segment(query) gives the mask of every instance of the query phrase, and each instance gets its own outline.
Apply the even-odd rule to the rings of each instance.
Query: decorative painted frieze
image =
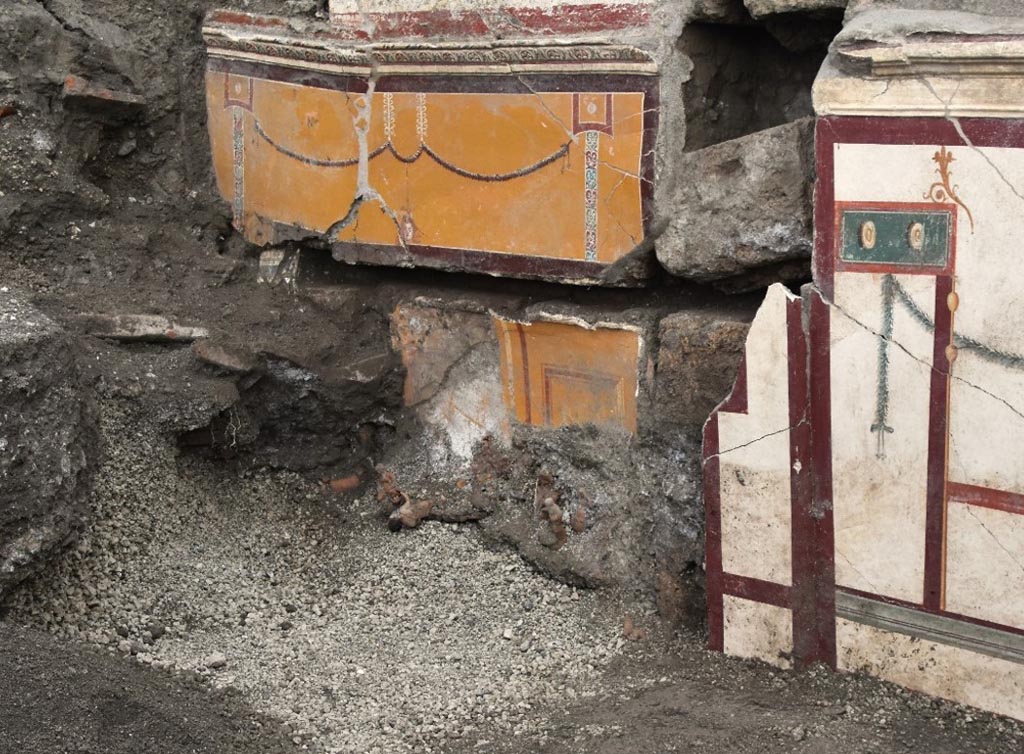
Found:
[[[837,40],[815,87],[817,184],[813,283],[800,296],[772,287],[747,339],[744,366],[730,396],[705,424],[705,485],[710,646],[781,665],[821,662],[842,670],[863,671],[916,689],[1024,719],[1024,381],[1024,306],[1017,281],[1024,267],[1024,34],[1019,20],[874,11],[856,18]]]
[[[214,166],[220,192],[232,206],[235,226],[251,241],[262,245],[306,239],[329,245],[337,259],[348,262],[431,267],[599,284],[607,267],[644,244],[653,218],[655,148],[659,124],[659,64],[636,38],[635,24],[648,21],[644,4],[628,3],[613,6],[583,2],[554,8],[455,12],[387,7],[378,14],[334,3],[329,23],[298,22],[231,12],[212,13],[203,29],[208,50],[207,101]],[[523,21],[516,38],[506,39],[481,18]],[[605,32],[631,26],[626,43],[613,42]],[[643,282],[641,274],[615,280],[619,285]],[[568,36],[550,37],[551,30],[563,28]]]

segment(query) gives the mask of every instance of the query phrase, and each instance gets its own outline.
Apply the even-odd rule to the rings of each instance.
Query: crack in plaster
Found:
[[[944,100],[934,88],[929,80],[923,76],[919,78],[923,85],[936,99],[943,107],[943,118],[953,125],[964,144],[981,157],[992,169],[1007,188],[1019,199],[1024,203],[1024,196],[1002,171],[982,149],[976,146],[963,129],[958,117],[951,115],[952,104],[962,85],[962,79],[958,79],[954,90],[948,100]]]
[[[950,371],[946,373],[949,378],[978,391],[990,397],[1004,405],[1019,418],[1024,419],[1024,414],[1005,399],[982,387],[960,377]],[[826,298],[822,292],[815,289],[821,298],[829,307],[834,309],[862,329],[881,339],[886,339],[880,332],[862,322],[836,303]],[[932,363],[915,355],[905,346],[894,338],[888,338],[888,342],[901,350],[912,360],[930,369],[938,369]]]
[[[551,117],[563,130],[568,138],[574,143],[578,144],[578,134],[573,134],[573,129],[562,120],[548,105],[540,95],[523,77],[510,66],[505,65],[510,75],[515,77],[529,92],[537,98],[543,108]]]
[[[726,454],[749,446],[766,439],[795,429],[808,423],[806,417],[796,424],[772,431],[751,440],[729,448],[719,451],[718,453],[709,455],[704,458],[702,463],[704,464],[713,459],[718,458]]]
[[[429,387],[433,391],[428,395],[413,403],[407,405],[408,408],[415,408],[431,401],[438,397],[448,384],[455,370],[468,358],[481,348],[489,344],[489,340],[481,340],[473,343],[468,346],[455,355],[436,382]]]
[[[847,557],[837,545],[834,548],[835,553],[841,557],[846,562],[850,569],[856,573],[870,588],[871,592],[879,594],[883,591],[877,587],[866,575],[856,567],[849,557]],[[835,533],[838,534],[841,530],[840,530]]]
[[[982,520],[973,512],[968,504],[967,512],[989,535],[995,542],[1010,558],[1019,569],[1024,573],[1024,565],[1016,557],[1002,542]]]
[[[353,126],[356,134],[358,151],[357,180],[355,194],[345,215],[326,230],[325,234],[330,242],[335,242],[338,234],[357,219],[360,206],[369,201],[376,202],[380,207],[381,211],[389,217],[395,226],[399,243],[405,252],[409,253],[407,242],[402,225],[396,213],[387,203],[380,193],[370,184],[369,177],[370,150],[368,144],[368,137],[372,122],[372,102],[375,91],[378,75],[375,62],[371,61],[372,68],[365,93],[355,96],[353,104],[356,111],[353,117]]]

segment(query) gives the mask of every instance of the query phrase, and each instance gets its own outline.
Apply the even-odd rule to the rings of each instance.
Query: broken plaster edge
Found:
[[[773,283],[767,289],[764,297],[756,312],[744,339],[743,360],[740,369],[746,369],[747,354],[746,349],[747,343],[753,335],[756,323],[770,296],[776,295],[772,292],[781,289],[787,304],[797,301],[803,301],[805,312],[811,296],[817,295],[823,302],[830,306],[832,305],[812,282],[801,287],[801,294],[794,294],[784,283]],[[739,375],[737,374],[727,395],[723,397],[706,418],[702,426],[702,438],[706,436],[709,426],[713,421],[717,422],[720,413],[732,413],[723,408],[733,400],[736,393]],[[706,452],[703,438],[701,446],[701,470],[714,458],[718,458],[736,448],[727,448],[711,455]],[[743,447],[753,444],[792,428],[788,425],[736,447]],[[806,323],[804,327],[806,333]]]

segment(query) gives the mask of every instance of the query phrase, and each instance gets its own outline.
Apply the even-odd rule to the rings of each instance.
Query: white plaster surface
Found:
[[[977,618],[1012,627],[1024,628],[1024,515],[959,503],[950,503],[947,513],[947,552],[946,609],[951,612]]]
[[[745,346],[748,394],[748,414],[718,413],[719,424],[723,567],[726,572],[784,584],[792,582],[788,355],[786,305],[793,298],[781,284],[770,288],[750,328]]]
[[[790,657],[792,650],[792,613],[788,609],[731,596],[725,594],[723,615],[724,621],[724,651],[730,655],[760,659],[770,664],[784,668],[791,667]]]
[[[831,366],[833,485],[836,578],[839,585],[914,602],[922,598],[925,531],[931,336],[900,310],[894,311],[893,343],[888,347],[888,409],[886,424],[894,430],[884,435],[883,457],[879,457],[879,433],[870,431],[875,422],[879,386],[878,351],[882,304],[880,274],[838,274],[835,296],[843,312],[833,309],[831,321],[832,343]],[[910,294],[922,301],[934,301],[934,283],[930,278],[901,276]]]
[[[912,601],[921,599],[930,387],[933,335],[897,302],[894,317],[893,345],[889,350],[889,425],[895,430],[885,438],[885,458],[874,458],[877,435],[871,432],[878,385],[877,356],[882,307],[880,274],[839,272],[836,276],[835,302],[843,312],[833,312],[832,390],[833,410],[833,458],[837,580],[842,585]],[[1024,352],[1024,307],[1015,305],[1021,270],[1019,221],[1024,185],[1024,160],[1021,149],[952,147],[951,184],[967,208],[957,209],[956,284],[959,301],[953,329],[1004,353]],[[950,401],[950,477],[956,481],[1014,491],[1024,489],[1024,465],[1019,462],[1020,439],[1024,439],[1024,369],[996,365],[963,347],[954,365]],[[937,145],[839,145],[835,146],[837,201],[926,203],[930,187],[940,179],[934,157]],[[930,276],[900,275],[896,278],[931,322],[935,317],[934,284]]]
[[[975,220],[973,234],[966,228],[961,231],[957,262],[957,292],[960,304],[954,316],[954,331],[1006,356],[1024,355],[1024,300],[1021,296],[1021,281],[1024,277],[1024,233],[1020,224],[1024,213],[1024,149],[987,148],[976,151],[964,150],[960,160],[953,164],[964,200],[971,191]],[[1024,469],[1019,450],[1024,439],[1024,356],[1013,366],[983,357],[983,351],[961,345],[953,370],[950,401],[950,477],[956,481],[1015,492],[1024,492]]]
[[[877,628],[839,619],[837,623],[837,651],[839,668],[848,671],[861,671],[922,692],[958,701],[1002,714],[1024,719],[1024,665],[925,640],[888,632]]]
[[[501,384],[494,373],[487,373],[443,390],[431,401],[427,412],[427,420],[446,436],[447,446],[462,465],[467,465],[472,460],[474,447],[486,436],[490,436],[503,446],[507,446],[510,439],[510,424],[503,400]],[[436,449],[441,454],[437,461],[452,461],[446,457],[443,446]]]

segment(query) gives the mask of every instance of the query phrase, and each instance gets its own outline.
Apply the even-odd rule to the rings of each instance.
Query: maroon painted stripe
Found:
[[[557,278],[562,282],[582,281],[586,285],[600,280],[608,265],[582,260],[551,258],[499,252],[491,252],[411,244],[406,247],[346,242],[337,242],[332,245],[335,260],[353,264],[401,267],[414,266],[515,277],[543,279]],[[274,222],[274,242],[307,239],[312,232],[298,226]],[[642,285],[643,281],[625,280],[614,285],[623,287]]]
[[[973,485],[951,482],[947,482],[947,497],[948,501],[997,510],[1017,514],[1024,514],[1024,494]]]
[[[949,120],[939,117],[830,116],[819,119],[818,134],[824,127],[825,135],[833,142],[868,144],[886,144],[952,146],[965,145],[956,126]],[[957,118],[957,123],[974,146],[981,147],[1018,147],[1024,145],[1024,123],[1021,119]]]
[[[744,353],[739,366],[732,390],[728,396],[719,407],[718,411],[733,413],[746,414],[748,410],[747,400],[747,365],[746,354]]]
[[[815,147],[817,176],[814,192],[815,201],[814,220],[814,249],[812,257],[812,275],[815,284],[827,298],[831,299],[834,295],[834,225],[833,221],[834,205],[834,157],[833,148],[837,138],[834,121],[820,117],[816,124]]]
[[[722,548],[720,480],[720,445],[718,413],[716,410],[705,423],[703,433],[703,492],[705,511],[705,559],[709,650],[724,651],[724,632],[723,605],[724,583]]]
[[[514,32],[520,34],[555,34],[586,33],[625,29],[647,24],[650,19],[649,6],[621,3],[594,3],[585,5],[557,5],[550,8],[506,7],[495,13],[483,13],[474,11],[428,10],[380,13],[332,13],[330,27],[320,26],[312,35],[316,39],[366,40],[375,38],[477,36],[503,32]],[[244,12],[221,10],[210,12],[206,22],[289,32],[289,19]],[[369,23],[373,31],[366,30]]]
[[[520,346],[523,376],[525,415],[525,424],[532,424],[532,415],[530,374],[529,369],[528,346],[524,325],[520,323],[516,323],[516,327]]]
[[[650,17],[646,7],[636,5],[595,4],[583,6],[561,5],[549,9],[533,8],[502,8],[500,14],[489,14],[471,11],[430,10],[367,14],[349,13],[332,15],[331,22],[337,38],[373,39],[469,36],[484,36],[496,33],[515,33],[521,35],[591,33],[634,28],[647,22]],[[367,22],[372,26],[372,31],[366,31]]]
[[[767,581],[751,577],[725,573],[722,578],[722,586],[724,594],[788,609],[791,608],[792,598],[792,590],[790,586]]]
[[[801,510],[801,526],[804,530],[807,566],[813,570],[815,628],[813,638],[803,650],[807,652],[808,662],[821,662],[836,668],[834,531],[832,477],[830,356],[831,350],[830,307],[813,288],[809,293],[808,372],[809,377],[808,396],[811,433],[809,458],[813,473],[810,483],[811,489],[807,507]]]
[[[999,623],[965,615],[941,609],[930,609],[925,606],[896,598],[847,587],[839,587],[837,591],[874,600],[880,602],[909,609],[918,612],[937,615],[973,625],[1000,630],[1009,633],[1024,636],[1024,628]]]
[[[803,327],[803,299],[787,302],[787,327],[789,378],[790,461],[793,639],[794,662],[800,667],[819,662],[834,665],[834,610],[822,609],[820,590],[825,589],[830,595],[834,589],[827,579],[831,570],[832,554],[823,548],[819,520],[815,515],[813,479],[815,471],[812,456],[812,429],[809,387],[809,371],[808,338]]]
[[[949,367],[945,349],[951,344],[952,314],[946,300],[953,287],[953,277],[947,276],[936,276],[934,315],[935,326],[929,407],[926,497],[924,588],[923,604],[927,609],[936,610],[943,608],[944,594],[945,563],[946,495],[949,386]]]

